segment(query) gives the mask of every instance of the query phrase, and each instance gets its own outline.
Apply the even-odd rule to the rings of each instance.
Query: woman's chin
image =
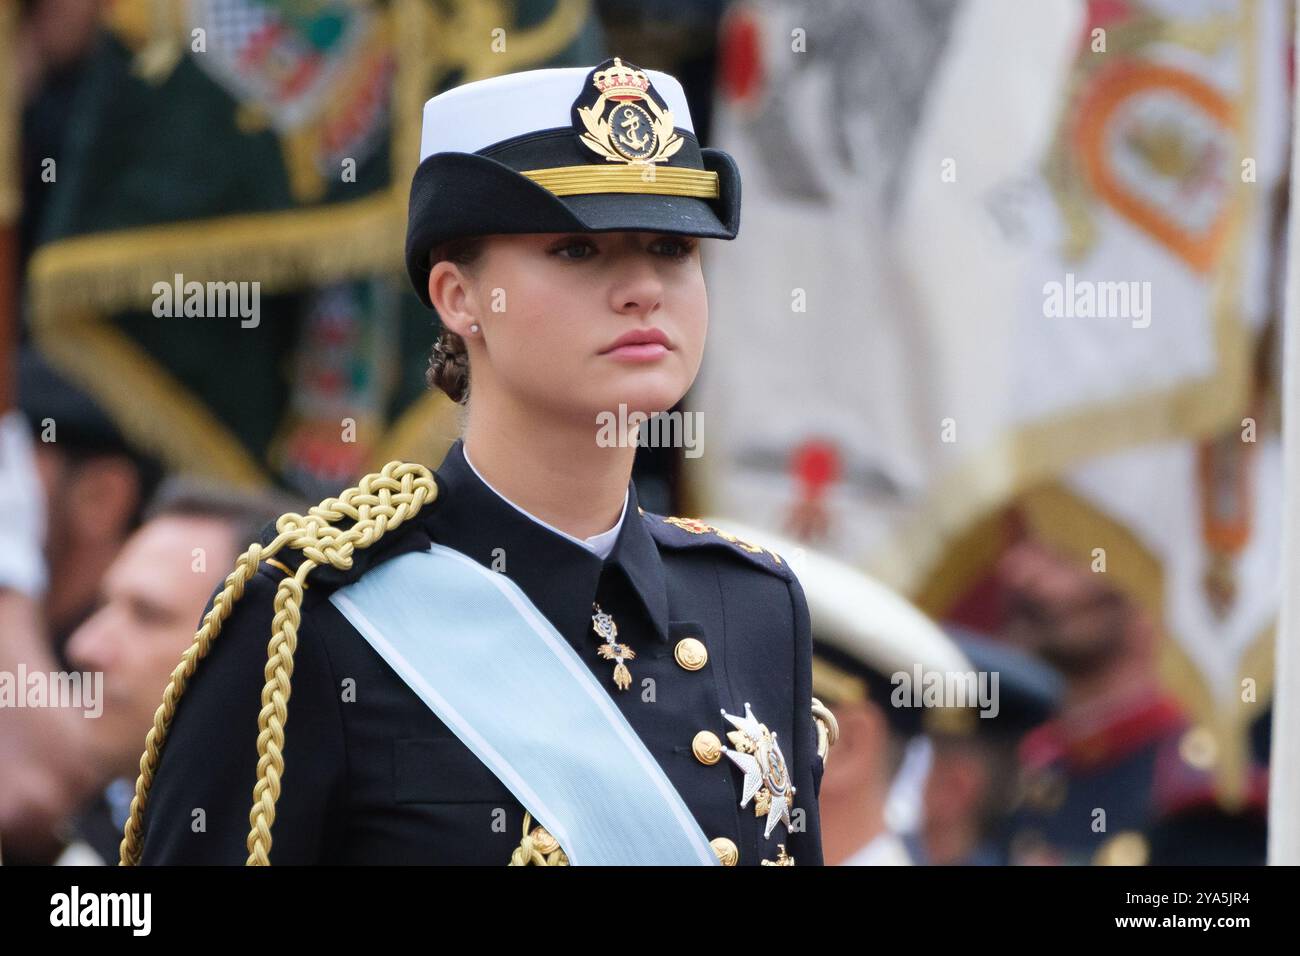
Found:
[[[671,409],[685,392],[674,387],[666,387],[659,388],[621,389],[608,393],[604,400],[598,400],[594,405],[598,412],[605,412],[624,416],[636,414],[646,417]]]

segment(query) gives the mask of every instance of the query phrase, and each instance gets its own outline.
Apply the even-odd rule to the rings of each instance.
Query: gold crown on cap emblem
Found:
[[[523,170],[522,175],[558,196],[615,193],[668,195],[715,199],[720,195],[718,172],[689,165],[674,167],[666,165],[687,141],[676,129],[672,111],[650,95],[650,82],[646,73],[614,57],[608,69],[593,69],[588,76],[598,95],[593,103],[582,105],[591,98],[590,88],[583,86],[573,106],[575,131],[581,144],[611,165],[596,162]]]
[[[640,70],[634,70],[622,63],[620,58],[615,57],[611,68],[596,72],[593,77],[593,84],[598,91],[612,99],[637,98],[643,97],[650,89],[650,82],[646,74]]]

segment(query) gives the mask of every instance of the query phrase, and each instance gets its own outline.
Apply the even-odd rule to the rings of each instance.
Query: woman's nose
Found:
[[[661,304],[663,293],[663,284],[649,255],[632,255],[626,259],[626,269],[621,275],[613,290],[613,306],[617,312],[648,314]]]

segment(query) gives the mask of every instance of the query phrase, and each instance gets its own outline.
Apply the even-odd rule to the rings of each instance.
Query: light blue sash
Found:
[[[559,842],[573,865],[717,865],[718,860],[696,821],[653,756],[579,656],[514,582],[452,549],[436,544],[428,551],[409,553],[387,561],[333,594],[330,600],[441,720],[457,735]]]

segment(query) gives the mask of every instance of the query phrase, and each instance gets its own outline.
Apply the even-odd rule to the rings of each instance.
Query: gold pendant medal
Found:
[[[634,659],[637,654],[626,644],[616,642],[617,627],[611,615],[602,611],[598,604],[593,603],[593,613],[592,617],[593,629],[598,638],[604,642],[596,651],[603,659],[615,661],[615,665],[613,677],[615,685],[621,690],[627,690],[631,685],[631,674],[625,662]]]

